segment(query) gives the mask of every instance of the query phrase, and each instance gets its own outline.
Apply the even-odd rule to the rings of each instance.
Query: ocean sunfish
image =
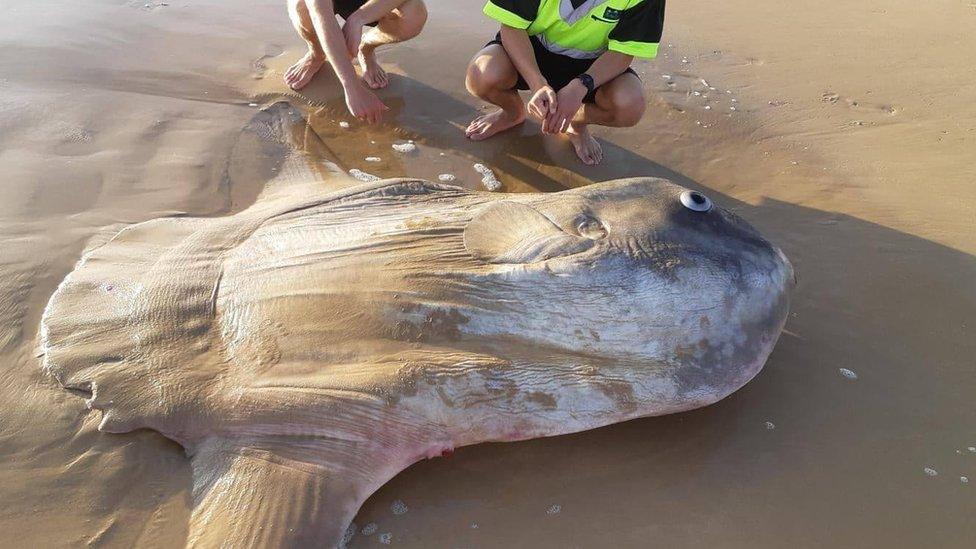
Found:
[[[712,404],[740,388],[761,370],[786,321],[794,273],[784,254],[744,221],[695,192],[662,179],[634,177],[551,194],[497,194],[415,179],[386,180],[329,191],[293,154],[252,207],[234,215],[210,218],[172,217],[131,225],[85,254],[55,292],[43,314],[41,336],[44,367],[66,388],[85,394],[90,408],[101,411],[100,430],[117,434],[148,427],[183,445],[193,465],[193,501],[188,546],[336,546],[362,503],[385,482],[416,461],[466,445],[573,433],[639,417],[674,413]],[[279,141],[294,132],[278,119],[261,138]]]

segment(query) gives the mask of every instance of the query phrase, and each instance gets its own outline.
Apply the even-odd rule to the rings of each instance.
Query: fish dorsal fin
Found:
[[[467,250],[472,256],[490,263],[513,264],[531,263],[582,252],[594,245],[592,240],[570,234],[564,231],[540,212],[530,206],[515,202],[505,201],[491,205],[477,215],[464,230],[464,243]]]

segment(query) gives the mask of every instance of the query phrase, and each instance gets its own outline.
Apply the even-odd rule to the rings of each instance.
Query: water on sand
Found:
[[[481,107],[464,93],[459,70],[488,36],[475,1],[428,1],[432,18],[422,38],[381,54],[396,77],[383,96],[393,109],[393,124],[367,129],[348,118],[329,78],[320,78],[308,92],[310,129],[328,145],[322,156],[378,176],[455,174],[459,185],[481,185],[475,162],[490,167],[507,191],[554,190],[622,176],[663,175],[707,189],[716,202],[742,213],[785,248],[800,273],[793,316],[764,373],[742,392],[710,409],[548,440],[460,449],[452,458],[419,463],[383,488],[361,509],[351,547],[387,542],[410,548],[449,543],[476,547],[724,546],[844,546],[859,545],[966,547],[973,537],[974,499],[968,480],[976,472],[973,360],[972,312],[976,310],[973,163],[976,94],[967,59],[976,12],[964,2],[865,2],[838,11],[797,2],[739,2],[672,6],[661,59],[638,67],[650,94],[647,120],[631,131],[604,133],[604,165],[582,169],[563,141],[539,138],[533,125],[478,145],[464,141],[459,130]],[[235,138],[259,106],[278,99],[280,73],[301,52],[279,1],[236,6],[227,0],[193,3],[104,2],[4,3],[0,48],[0,387],[3,467],[0,532],[27,545],[181,546],[187,535],[190,471],[179,447],[150,432],[121,435],[100,434],[82,399],[60,391],[39,369],[34,346],[42,307],[87,245],[127,224],[176,213],[203,216],[236,212],[255,200],[266,162],[228,161]],[[412,140],[419,150],[406,156],[391,147]],[[391,508],[399,499],[410,511],[399,516]]]

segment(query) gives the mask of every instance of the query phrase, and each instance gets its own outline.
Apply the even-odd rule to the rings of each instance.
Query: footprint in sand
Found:
[[[894,105],[871,103],[865,102],[841,95],[832,91],[828,90],[822,93],[821,100],[822,102],[834,105],[844,105],[852,109],[874,111],[889,116],[894,116],[901,110]]]
[[[266,45],[264,54],[251,62],[252,70],[251,77],[257,80],[263,79],[267,74],[269,69],[267,67],[265,63],[266,60],[280,56],[284,53],[284,48],[278,44],[270,43]]]

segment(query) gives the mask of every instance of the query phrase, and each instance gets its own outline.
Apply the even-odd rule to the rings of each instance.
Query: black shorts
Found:
[[[558,91],[577,77],[587,71],[596,59],[579,59],[554,53],[545,48],[540,41],[533,36],[530,40],[540,72],[554,90]],[[529,86],[520,73],[515,88],[518,90],[528,90]],[[585,95],[583,102],[588,103],[594,103],[596,90]],[[486,46],[494,44],[502,44],[499,32]],[[638,77],[637,73],[629,66],[624,73],[631,73]]]
[[[364,5],[369,0],[334,0],[334,9],[335,13],[345,20],[354,12]],[[375,26],[377,23],[371,23],[366,26]]]

